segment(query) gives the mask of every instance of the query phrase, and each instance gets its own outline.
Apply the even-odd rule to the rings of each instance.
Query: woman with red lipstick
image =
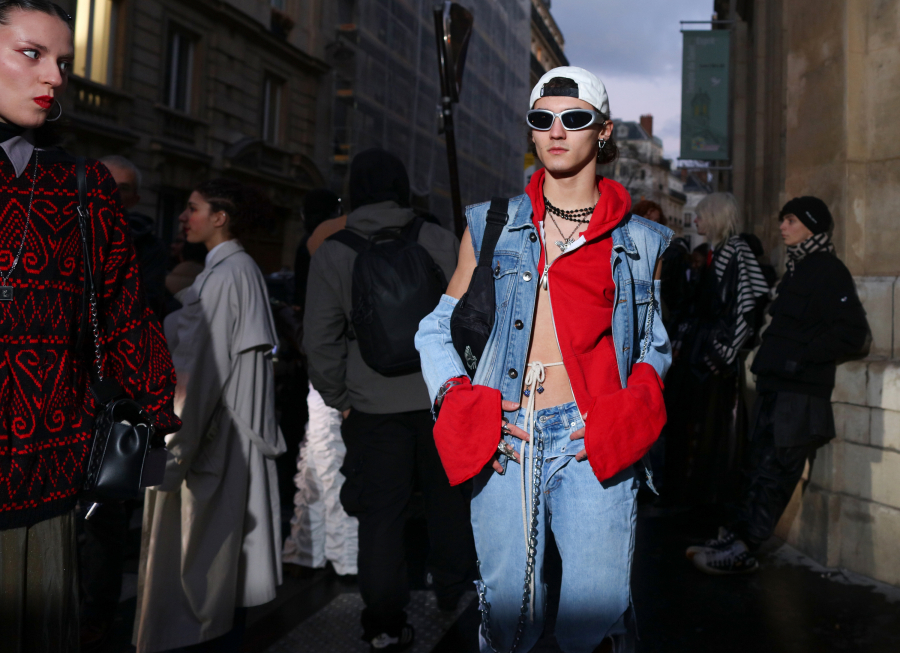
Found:
[[[79,201],[75,159],[56,148],[43,149],[47,134],[46,122],[59,117],[61,108],[56,99],[64,92],[74,53],[70,16],[48,0],[0,0],[0,291],[0,566],[0,649],[40,653],[79,651],[78,598],[74,511],[92,442],[92,427],[96,406],[88,391],[91,360],[77,345],[82,322],[85,260],[76,210]],[[173,411],[174,373],[160,325],[143,302],[139,269],[114,181],[102,164],[86,161],[88,263],[99,282],[101,365],[104,376],[114,379],[153,417],[158,433],[175,431],[180,424]]]

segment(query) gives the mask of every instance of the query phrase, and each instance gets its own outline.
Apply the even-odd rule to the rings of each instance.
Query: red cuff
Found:
[[[626,388],[605,396],[597,397],[591,405],[586,422],[585,443],[588,459],[597,478],[602,482],[639,461],[649,450],[658,438],[666,420],[666,411],[663,396],[663,383],[655,369],[647,363],[639,363],[634,366]]]
[[[499,390],[480,385],[472,386],[468,378],[463,378],[461,384],[451,387],[444,397],[434,431],[435,443],[449,481],[451,485],[458,485],[472,478],[480,472],[496,452],[500,440],[501,396]]]

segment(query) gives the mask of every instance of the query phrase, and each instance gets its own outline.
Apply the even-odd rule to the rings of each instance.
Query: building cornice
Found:
[[[561,47],[562,37],[556,38],[544,17],[535,5],[536,0],[532,1],[532,23],[537,26],[538,33],[545,40],[548,47],[552,51],[555,58],[564,66],[568,66],[569,62]],[[553,26],[558,34],[558,29],[554,21]],[[547,12],[548,17],[550,12]]]
[[[560,29],[554,19],[549,9],[543,0],[532,0],[532,8],[537,10],[545,23],[552,34],[554,39],[561,48],[563,48],[565,44],[565,40]]]
[[[264,44],[283,56],[286,60],[307,72],[317,75],[322,75],[330,70],[330,66],[324,61],[305,52],[283,39],[278,38],[264,24],[259,22],[256,18],[241,11],[232,5],[222,0],[187,0],[186,5],[195,7],[206,15],[215,18],[227,26],[243,34],[250,39]]]

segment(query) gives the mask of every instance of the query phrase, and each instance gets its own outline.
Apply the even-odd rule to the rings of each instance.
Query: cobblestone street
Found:
[[[715,577],[699,574],[683,556],[684,548],[713,533],[717,521],[702,510],[661,509],[646,505],[640,511],[634,575],[634,595],[641,638],[639,653],[681,653],[710,651],[796,653],[894,653],[900,649],[900,590],[838,569],[825,569],[790,547],[773,540],[765,548],[760,572],[751,576]],[[335,575],[322,570],[305,579],[286,577],[276,602],[251,610],[244,648],[247,653],[366,653],[368,646],[359,639],[358,617],[362,602],[355,586],[342,584]],[[426,545],[424,519],[412,519],[407,532],[413,599],[408,611],[418,634],[414,653],[476,653],[478,616],[474,592],[464,596],[455,615],[439,613],[432,594],[426,590],[423,551]],[[134,609],[134,574],[129,574],[116,625],[115,640],[104,650],[109,653],[134,651],[129,642]],[[561,569],[557,558],[550,557],[547,567],[552,615],[554,596],[551,588]],[[542,653],[558,652],[550,624],[536,651]]]

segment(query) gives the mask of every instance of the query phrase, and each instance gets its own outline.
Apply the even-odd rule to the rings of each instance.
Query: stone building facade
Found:
[[[533,88],[544,74],[551,69],[562,66],[568,66],[569,62],[564,52],[565,42],[563,35],[551,14],[551,0],[531,0],[531,47],[530,70],[530,87]]]
[[[873,342],[869,359],[840,365],[833,397],[838,438],[821,451],[803,488],[780,526],[791,542],[828,566],[844,567],[885,582],[900,585],[900,423],[900,135],[900,0],[744,0],[715,2],[721,19],[734,9],[733,188],[745,211],[747,224],[773,253],[773,261],[783,270],[784,248],[778,237],[777,213],[785,201],[798,195],[816,195],[826,201],[835,217],[834,241],[838,254],[853,274],[872,328]]]
[[[684,206],[687,198],[684,194],[680,177],[674,179],[670,161],[663,157],[663,141],[653,134],[653,117],[649,115],[640,116],[640,122],[614,119],[614,137],[619,148],[620,155],[617,161],[598,167],[598,173],[620,182],[628,190],[634,205],[643,199],[651,200],[660,205],[672,228],[680,235]]]
[[[142,171],[144,183],[139,211],[156,217],[159,236],[170,241],[177,227],[176,219],[195,183],[223,175],[265,188],[278,208],[277,223],[269,233],[258,235],[245,243],[265,272],[273,272],[290,260],[299,234],[299,207],[304,192],[325,182],[314,161],[317,145],[317,125],[323,118],[319,81],[328,69],[322,57],[326,46],[319,26],[324,0],[58,0],[75,18],[77,59],[63,104],[67,138],[64,144],[69,151],[94,157],[117,153],[131,158]]]
[[[447,154],[437,123],[440,93],[433,13],[434,2],[418,0],[341,0],[324,4],[323,32],[333,35],[324,55],[334,71],[328,78],[331,111],[330,142],[317,159],[329,185],[338,192],[345,187],[349,163],[355,154],[372,147],[381,147],[397,155],[408,168],[415,205],[431,212],[449,226],[452,220]],[[469,46],[459,105],[453,106],[463,205],[488,200],[494,195],[515,195],[521,193],[522,158],[526,148],[523,111],[529,94],[530,0],[472,0],[462,3],[474,15],[474,29]]]

